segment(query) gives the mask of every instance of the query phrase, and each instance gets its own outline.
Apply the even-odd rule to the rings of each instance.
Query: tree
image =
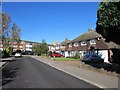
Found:
[[[10,16],[1,12],[0,13],[0,26],[2,26],[0,29],[0,38],[2,41],[3,45],[3,49],[7,48],[9,45],[9,38],[8,40],[9,36],[9,30],[8,29],[10,21]]]
[[[32,49],[33,51],[33,53],[34,51],[36,55],[43,55],[48,53],[48,47],[47,43],[43,40],[42,39],[42,43],[37,44],[33,45]]]
[[[120,9],[119,5],[120,7],[120,2],[110,2],[107,0],[107,2],[100,2],[99,7],[97,13],[97,22],[96,31],[100,34],[105,38],[107,42],[112,41],[116,43],[120,44],[119,36],[120,34]]]
[[[20,38],[21,36],[21,29],[14,23],[11,30],[10,35],[11,45],[12,43],[11,47],[12,45],[13,47],[13,42],[17,42],[18,46],[19,49]]]

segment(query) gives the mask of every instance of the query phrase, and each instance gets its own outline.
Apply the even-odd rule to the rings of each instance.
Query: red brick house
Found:
[[[89,31],[81,35],[74,39],[66,45],[65,52],[66,53],[65,57],[71,57],[75,55],[76,53],[80,53],[81,57],[82,58],[87,51],[90,50],[91,46],[92,47],[94,48],[96,53],[101,53],[102,57],[106,63],[107,61],[108,63],[109,55],[108,57],[109,53],[109,51],[108,53],[109,48],[105,42],[104,41],[104,40],[101,35],[97,33],[97,32],[90,29]]]

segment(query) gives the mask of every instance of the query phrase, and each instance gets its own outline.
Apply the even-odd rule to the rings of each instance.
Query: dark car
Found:
[[[59,53],[53,52],[51,53],[51,57],[62,57],[63,55]]]
[[[89,63],[103,63],[104,61],[104,59],[103,59],[99,56],[96,54],[86,54],[83,58],[82,62]]]

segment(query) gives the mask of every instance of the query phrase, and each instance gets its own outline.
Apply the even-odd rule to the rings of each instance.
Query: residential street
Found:
[[[63,72],[57,70],[47,65],[46,65],[39,61],[32,58],[33,57],[26,56],[21,57],[23,58],[18,58],[14,61],[11,62],[4,67],[2,71],[2,80],[3,88],[97,88],[97,87],[83,81],[78,79]]]

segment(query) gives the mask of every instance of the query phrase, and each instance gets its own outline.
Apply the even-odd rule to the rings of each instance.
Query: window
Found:
[[[75,45],[73,46],[79,46],[78,42],[77,42],[73,44]]]
[[[17,47],[17,45],[13,45],[13,47]]]
[[[0,47],[3,47],[2,43],[1,45],[0,43]]]
[[[32,47],[29,47],[29,49],[32,49]]]
[[[96,44],[96,39],[92,39],[91,41],[90,39],[90,44]]]
[[[87,45],[87,41],[82,41],[81,44],[81,46],[83,46]]]
[[[72,47],[72,44],[70,42],[69,47]]]
[[[17,44],[17,42],[12,42],[15,44]]]
[[[23,44],[25,42],[20,42],[20,44]]]
[[[0,42],[1,43],[2,43],[1,39]]]
[[[26,49],[29,49],[29,47],[26,47]]]
[[[59,46],[54,47],[57,49],[59,49]]]
[[[30,45],[30,43],[26,43],[26,45]]]
[[[23,46],[18,46],[21,48],[23,48]]]
[[[60,48],[65,48],[65,46],[61,46]]]

